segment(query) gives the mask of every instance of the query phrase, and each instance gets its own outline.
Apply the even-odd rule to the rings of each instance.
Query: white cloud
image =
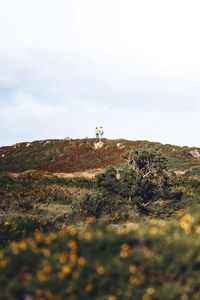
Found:
[[[108,136],[155,140],[179,144],[197,144],[200,127],[198,120],[200,109],[200,42],[198,38],[200,25],[199,11],[200,5],[199,1],[173,0],[166,1],[154,0],[123,0],[41,0],[0,0],[0,100],[1,106],[0,115],[1,119],[0,128],[1,144],[12,143],[16,141],[42,138],[71,136],[75,137],[92,136],[95,125],[103,125]]]
[[[199,123],[200,113],[180,113],[151,111],[153,112],[140,111],[136,112],[132,111],[127,108],[122,109],[99,105],[99,104],[90,105],[90,103],[75,102],[69,106],[63,104],[43,103],[38,99],[30,95],[19,93],[14,97],[12,104],[5,107],[0,112],[0,118],[3,124],[1,135],[8,145],[16,142],[52,138],[62,138],[69,136],[75,138],[94,137],[94,127],[99,126],[104,127],[106,137],[110,138],[123,138],[140,140],[142,139],[167,143],[182,145],[200,146],[198,142],[199,130]],[[6,132],[7,137],[4,137],[4,132]]]
[[[64,117],[68,117],[68,125],[70,122],[70,114],[67,108],[62,105],[49,104],[41,103],[40,100],[32,96],[21,93],[17,93],[13,98],[12,104],[5,106],[0,112],[0,117],[3,127],[1,134],[4,136],[4,130],[8,136],[8,142],[18,142],[21,140],[25,140],[27,141],[35,139],[41,139],[51,137],[63,137],[64,132],[63,128],[67,129],[64,122]]]
[[[63,0],[17,0],[19,1],[11,0],[0,0],[0,45],[4,46],[33,47],[71,47],[72,44],[76,42],[73,32],[77,30],[74,25],[74,15],[77,1]],[[71,30],[74,26],[74,31]]]

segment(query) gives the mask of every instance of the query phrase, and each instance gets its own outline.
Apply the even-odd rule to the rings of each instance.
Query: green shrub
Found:
[[[98,188],[103,188],[107,191],[111,193],[120,195],[122,198],[126,198],[127,200],[139,205],[143,204],[147,204],[157,200],[160,198],[165,199],[169,198],[170,196],[171,189],[173,185],[172,175],[167,171],[167,162],[166,158],[159,154],[155,152],[144,150],[132,150],[127,152],[124,157],[127,161],[118,172],[115,168],[111,167],[104,172],[96,176],[96,184]],[[174,193],[173,196],[181,199],[182,195],[180,192]],[[136,202],[136,198],[141,200]]]
[[[36,230],[40,230],[44,232],[46,232],[56,228],[56,224],[52,222],[47,221],[43,220],[43,219],[31,214],[27,214],[23,215],[15,214],[16,215],[7,216],[9,215],[4,215],[0,217],[0,236],[1,246],[11,241],[16,241],[23,238],[33,236],[33,235]]]
[[[117,178],[117,172],[115,168],[114,167],[110,167],[106,169],[105,172],[98,174],[95,179],[96,185],[99,188],[104,188],[108,191],[112,193],[115,193],[119,191],[119,182]]]
[[[131,300],[135,299],[148,300],[155,300],[200,299],[199,276],[200,267],[199,246],[200,248],[199,235],[200,229],[199,208],[195,208],[198,214],[185,213],[178,210],[179,218],[166,222],[152,219],[142,224],[128,224],[124,226],[110,226],[105,227],[94,224],[82,227],[67,227],[62,229],[45,233],[40,230],[36,230],[31,237],[25,237],[11,242],[0,251],[0,273],[1,299],[7,300],[16,299],[63,299],[76,300],[80,299],[87,300]]]
[[[79,214],[83,217],[93,216],[97,218],[98,218],[104,214],[108,214],[112,212],[111,211],[115,209],[115,204],[113,199],[111,196],[110,198],[108,194],[105,193],[94,192],[90,193],[87,193],[75,202],[72,208],[74,212]]]
[[[5,173],[1,173],[3,174],[0,174],[0,188],[6,188],[13,184],[15,181],[15,179],[9,175]]]
[[[42,172],[35,170],[28,170],[24,172],[20,174],[19,174],[18,178],[20,182],[22,182],[24,184],[31,185],[35,183],[46,183],[55,182],[57,178],[57,177],[52,174],[53,173],[46,172]]]
[[[94,182],[93,180],[82,177],[78,177],[74,178],[67,178],[63,179],[63,185],[76,187],[81,188],[83,188],[90,189],[94,187]]]

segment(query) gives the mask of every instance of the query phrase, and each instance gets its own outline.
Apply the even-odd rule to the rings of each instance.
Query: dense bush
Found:
[[[119,191],[119,181],[117,178],[117,172],[115,168],[113,167],[108,167],[105,172],[103,172],[97,175],[96,178],[96,186],[99,188],[106,188],[106,190],[112,193],[120,192]]]
[[[106,193],[94,192],[90,192],[92,193],[87,193],[83,196],[78,199],[79,200],[74,201],[73,207],[72,209],[75,214],[77,214],[77,213],[84,218],[84,217],[93,216],[98,218],[99,217],[105,214],[107,214],[111,213],[111,211],[115,209],[115,203],[116,201]]]
[[[96,183],[97,187],[102,188],[112,193],[115,193],[137,205],[140,209],[144,210],[151,202],[160,199],[166,199],[170,198],[181,199],[182,195],[181,191],[175,188],[172,192],[173,187],[177,186],[176,178],[175,174],[170,174],[167,169],[167,161],[165,157],[155,152],[144,150],[141,151],[137,150],[131,150],[125,154],[126,163],[118,171],[112,167],[108,168],[105,172],[96,177]]]
[[[34,234],[35,230],[40,230],[44,232],[46,232],[54,229],[55,231],[57,223],[55,225],[52,219],[52,222],[46,221],[34,215],[30,214],[22,215],[16,214],[11,216],[5,215],[1,215],[0,220],[0,242],[1,240],[0,246],[1,246],[13,240],[18,240],[23,238],[32,236]]]
[[[130,176],[131,174],[130,180],[130,184],[132,181],[131,192],[132,196],[140,196],[143,200],[145,202],[151,201],[153,199],[157,199],[164,196],[164,195],[169,188],[169,175],[167,171],[167,161],[165,157],[158,153],[152,151],[144,150],[132,150],[128,152],[124,156],[127,162],[126,167],[122,171],[122,183],[127,177],[126,172]]]
[[[178,220],[166,222],[153,219],[146,223],[142,224],[133,223],[126,226],[98,227],[95,223],[84,228],[67,227],[57,231],[51,231],[45,234],[40,230],[36,230],[32,237],[24,237],[17,241],[12,241],[0,251],[0,282],[1,292],[0,299],[5,300],[49,299],[90,300],[178,300],[200,300],[199,278],[200,264],[199,250],[200,244],[199,240],[200,226],[199,214],[195,215],[177,210]],[[199,208],[195,208],[198,213]]]

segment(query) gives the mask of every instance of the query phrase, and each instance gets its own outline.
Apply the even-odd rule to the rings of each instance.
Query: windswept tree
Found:
[[[124,154],[125,164],[118,171],[112,167],[108,168],[105,172],[97,176],[96,179],[97,186],[101,188],[105,188],[107,191],[116,193],[121,195],[124,199],[128,199],[130,202],[135,203],[144,207],[148,206],[151,202],[161,198],[163,199],[168,197],[171,185],[170,181],[170,174],[167,168],[168,163],[166,158],[160,154],[156,152],[148,150],[131,150]]]
[[[129,180],[128,181],[131,188],[131,196],[140,196],[146,203],[155,198],[163,197],[169,187],[169,173],[167,169],[167,159],[159,153],[153,151],[147,150],[129,150],[124,156],[126,163],[121,172],[121,183],[125,182],[128,176]]]

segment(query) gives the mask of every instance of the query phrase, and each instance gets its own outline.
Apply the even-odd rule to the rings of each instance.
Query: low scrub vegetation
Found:
[[[199,274],[200,270],[199,243],[200,227],[200,182],[198,176],[198,170],[192,169],[185,174],[177,175],[171,171],[168,160],[153,147],[149,150],[131,150],[123,154],[123,164],[120,160],[118,166],[111,166],[91,180],[80,178],[65,179],[57,177],[51,173],[32,170],[25,171],[16,177],[4,173],[0,173],[0,300],[61,300],[65,299],[74,300],[169,300],[200,300]]]
[[[128,300],[138,299],[145,300],[169,299],[173,300],[182,299],[200,299],[199,276],[200,267],[199,252],[199,243],[200,225],[199,214],[180,211],[176,212],[177,216],[176,220],[166,221],[151,219],[143,224],[133,223],[122,226],[114,225],[110,227],[105,227],[96,223],[94,218],[87,218],[85,226],[81,228],[73,227],[63,227],[58,230],[54,230],[46,224],[46,228],[40,225],[37,229],[32,225],[38,222],[26,222],[21,228],[17,227],[10,233],[9,228],[16,225],[11,220],[4,220],[0,228],[1,236],[7,236],[9,240],[0,251],[0,274],[1,298],[6,300],[15,299],[84,299],[115,300],[119,299]],[[18,230],[27,234],[19,236]],[[200,211],[198,206],[194,211]],[[43,229],[47,229],[46,234]]]

